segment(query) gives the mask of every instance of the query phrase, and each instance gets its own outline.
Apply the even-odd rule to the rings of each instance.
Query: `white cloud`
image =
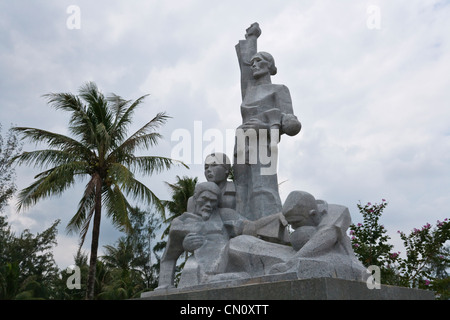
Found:
[[[39,96],[48,92],[75,91],[85,81],[94,79],[105,93],[114,92],[131,100],[147,93],[152,94],[137,112],[132,132],[158,112],[165,110],[173,117],[162,130],[166,140],[149,152],[170,156],[172,131],[181,128],[192,130],[195,121],[202,120],[203,128],[234,129],[240,122],[240,102],[239,72],[234,46],[252,22],[258,21],[263,31],[258,48],[274,55],[279,70],[272,82],[286,84],[291,92],[295,112],[303,124],[302,132],[297,137],[283,137],[280,145],[279,182],[283,200],[291,190],[304,190],[330,202],[348,205],[354,220],[358,220],[356,202],[389,200],[385,213],[385,226],[394,232],[419,226],[448,216],[450,143],[450,96],[448,71],[450,67],[449,6],[446,1],[376,1],[366,2],[344,1],[196,1],[171,2],[154,0],[143,2],[78,1],[82,21],[80,30],[69,30],[65,27],[66,9],[73,2],[40,2],[39,10],[32,4],[1,5],[0,66],[5,71],[0,78],[0,107],[3,121],[61,131],[68,118],[50,109]],[[173,182],[176,174],[203,177],[202,165],[193,165],[191,170],[176,169],[162,175],[144,179],[163,198],[169,196],[162,180]],[[381,29],[370,30],[366,26],[368,5],[380,6]],[[42,222],[32,218],[32,212],[12,219],[19,225],[37,227]],[[20,189],[32,182],[32,172],[20,168],[18,182]],[[61,212],[49,206],[49,218],[59,217]],[[105,240],[118,236],[112,229],[106,228]],[[62,238],[62,247],[73,249],[68,238]]]

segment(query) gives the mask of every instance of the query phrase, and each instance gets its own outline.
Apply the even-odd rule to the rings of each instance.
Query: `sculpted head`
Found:
[[[211,182],[204,182],[196,185],[193,196],[195,204],[195,208],[194,213],[199,215],[204,219],[202,220],[207,220],[216,209],[217,211],[218,204],[218,200],[221,192],[219,187],[215,183]]]
[[[316,199],[310,194],[306,192],[302,191],[292,191],[288,196],[283,206],[282,211],[286,219],[291,225],[295,229],[299,227],[306,226],[317,226],[320,222],[322,220],[322,216],[327,212],[324,210],[320,211],[318,207]]]
[[[226,181],[228,176],[231,169],[231,163],[229,159],[225,154],[216,152],[218,153],[213,153],[207,156],[205,160],[204,172],[206,177],[207,181],[212,182],[219,184],[222,182]]]
[[[266,75],[275,75],[277,72],[277,70],[273,56],[269,53],[265,52],[258,52],[252,57],[250,61],[253,74],[253,77],[256,79]]]

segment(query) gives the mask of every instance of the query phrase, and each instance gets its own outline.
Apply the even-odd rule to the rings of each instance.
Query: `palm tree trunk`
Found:
[[[96,191],[94,221],[92,235],[91,245],[90,262],[87,288],[86,295],[86,300],[93,300],[94,296],[96,269],[97,257],[99,238],[100,231],[101,213],[101,207],[102,209],[101,197],[102,181],[100,177],[97,182]]]

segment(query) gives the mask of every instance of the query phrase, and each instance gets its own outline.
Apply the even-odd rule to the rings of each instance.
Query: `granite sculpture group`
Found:
[[[347,207],[327,203],[304,191],[292,191],[282,205],[278,190],[277,172],[278,144],[282,135],[295,136],[301,129],[301,125],[294,113],[288,87],[272,83],[271,78],[277,71],[273,57],[268,52],[257,52],[257,40],[261,33],[258,23],[254,23],[246,31],[245,40],[240,40],[236,47],[241,73],[242,102],[241,106],[242,124],[236,130],[236,138],[233,162],[223,153],[213,153],[205,159],[205,175],[207,182],[197,184],[193,197],[188,201],[187,212],[172,221],[167,245],[161,264],[158,290],[174,288],[174,276],[177,259],[184,251],[194,253],[187,259],[177,288],[186,288],[207,284],[279,274],[295,274],[298,279],[326,277],[363,281],[367,276],[366,270],[356,257],[346,232],[352,222]],[[232,167],[235,181],[226,180]]]

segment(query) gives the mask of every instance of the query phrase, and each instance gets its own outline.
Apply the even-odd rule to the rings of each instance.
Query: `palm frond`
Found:
[[[69,128],[71,132],[75,135],[80,137],[87,142],[86,137],[94,135],[95,130],[94,126],[86,111],[86,108],[83,104],[80,98],[70,93],[50,93],[45,95],[44,96],[50,105],[56,109],[71,112],[72,114],[71,118],[69,122]]]
[[[45,143],[51,148],[59,149],[74,153],[75,154],[89,154],[91,153],[90,149],[80,142],[76,140],[65,135],[59,134],[44,130],[35,128],[25,127],[15,127],[11,129],[16,132],[22,136],[22,140],[26,140],[33,143]]]
[[[108,188],[103,197],[105,205],[107,209],[107,215],[112,221],[114,226],[120,230],[124,232],[129,232],[131,229],[131,223],[129,219],[128,211],[131,207],[118,184],[114,184]]]
[[[107,106],[107,100],[103,94],[99,91],[97,85],[93,82],[88,82],[79,88],[79,96],[86,102],[88,107],[86,110],[88,116],[94,124],[102,123],[102,121],[105,125],[112,124],[112,114]]]
[[[29,166],[32,165],[39,168],[45,168],[51,165],[56,166],[76,161],[80,161],[85,160],[80,157],[80,154],[77,154],[63,150],[54,150],[48,149],[46,150],[37,150],[29,152],[24,152],[18,155],[11,160],[15,162],[20,165],[24,164]]]
[[[119,163],[113,163],[109,165],[107,183],[108,185],[108,182],[113,183],[117,183],[121,184],[125,183],[134,177],[133,173],[125,166],[123,164]]]
[[[141,173],[145,175],[151,175],[155,173],[159,173],[163,171],[163,170],[167,170],[171,168],[175,164],[184,166],[185,168],[190,169],[187,165],[180,161],[172,159],[166,157],[156,156],[141,156],[137,157],[129,157],[122,162],[129,167],[132,172],[137,172]]]
[[[164,216],[165,214],[165,209],[162,201],[146,186],[141,182],[134,178],[132,178],[125,184],[121,186],[125,191],[127,195],[133,197],[134,199],[142,201],[148,204],[153,204],[160,214]]]
[[[95,204],[95,192],[97,183],[98,175],[94,174],[86,185],[84,191],[83,196],[79,202],[78,209],[76,213],[69,222],[66,228],[67,233],[77,232],[83,229],[82,236],[82,242],[84,242],[84,237],[86,232],[89,225],[90,224],[86,221],[90,221],[92,216],[94,212]]]
[[[128,128],[132,121],[132,116],[135,110],[143,101],[148,95],[142,96],[136,100],[127,108],[128,104],[132,101],[125,101],[120,97],[115,95],[109,98],[110,103],[112,100],[111,106],[112,110],[116,113],[115,121],[113,127],[113,131],[116,135],[117,141],[123,141],[125,137]]]
[[[78,176],[89,175],[91,178],[85,188],[83,196],[79,202],[76,214],[72,218],[67,226],[67,232],[80,232],[82,246],[93,218],[100,219],[103,203],[107,210],[106,214],[111,218],[115,226],[126,231],[130,228],[130,206],[127,196],[153,205],[164,216],[164,204],[149,188],[134,178],[134,173],[138,172],[150,175],[170,168],[175,164],[181,164],[188,168],[184,163],[169,158],[154,156],[134,157],[134,150],[156,146],[162,137],[156,130],[170,118],[163,112],[159,113],[150,121],[132,135],[126,138],[134,111],[142,102],[146,95],[132,102],[115,95],[105,97],[93,82],[89,82],[80,87],[78,96],[68,93],[50,93],[44,96],[52,107],[58,110],[70,112],[69,131],[75,138],[35,128],[18,127],[14,130],[23,135],[23,138],[35,143],[46,143],[48,148],[20,154],[13,160],[20,164],[31,165],[39,167],[53,167],[35,176],[34,182],[19,193],[17,207],[19,211],[34,204],[39,200],[54,195],[60,195],[72,185]],[[95,253],[98,240],[99,230],[96,222],[92,240],[93,252],[89,275],[87,297],[93,298],[95,273]]]
[[[171,217],[172,219],[180,215],[186,211],[189,198],[194,194],[195,187],[197,183],[198,177],[192,178],[185,176],[181,178],[178,176],[176,176],[177,181],[175,183],[171,183],[165,182],[169,188],[171,193],[171,200],[165,201],[165,205],[173,215]],[[169,217],[166,222],[170,220]]]
[[[165,112],[160,112],[151,120],[138,130],[132,135],[127,139],[117,148],[119,152],[130,153],[128,152],[133,152],[139,147],[143,147],[148,148],[154,146],[157,142],[162,136],[155,132],[149,132],[158,128],[166,122],[169,117]]]
[[[17,209],[20,211],[34,205],[37,201],[53,195],[61,195],[63,192],[74,184],[76,174],[84,168],[85,163],[69,162],[71,163],[64,164],[43,172],[36,176],[37,180],[28,187],[19,192],[18,197]]]
[[[115,125],[120,120],[126,111],[127,109],[127,105],[132,101],[123,99],[121,96],[112,93],[106,97],[106,99],[112,111],[115,116]]]
[[[80,99],[75,95],[71,93],[49,93],[43,95],[47,100],[48,104],[58,110],[59,109],[66,111],[73,112],[78,112],[83,111],[83,105]]]

